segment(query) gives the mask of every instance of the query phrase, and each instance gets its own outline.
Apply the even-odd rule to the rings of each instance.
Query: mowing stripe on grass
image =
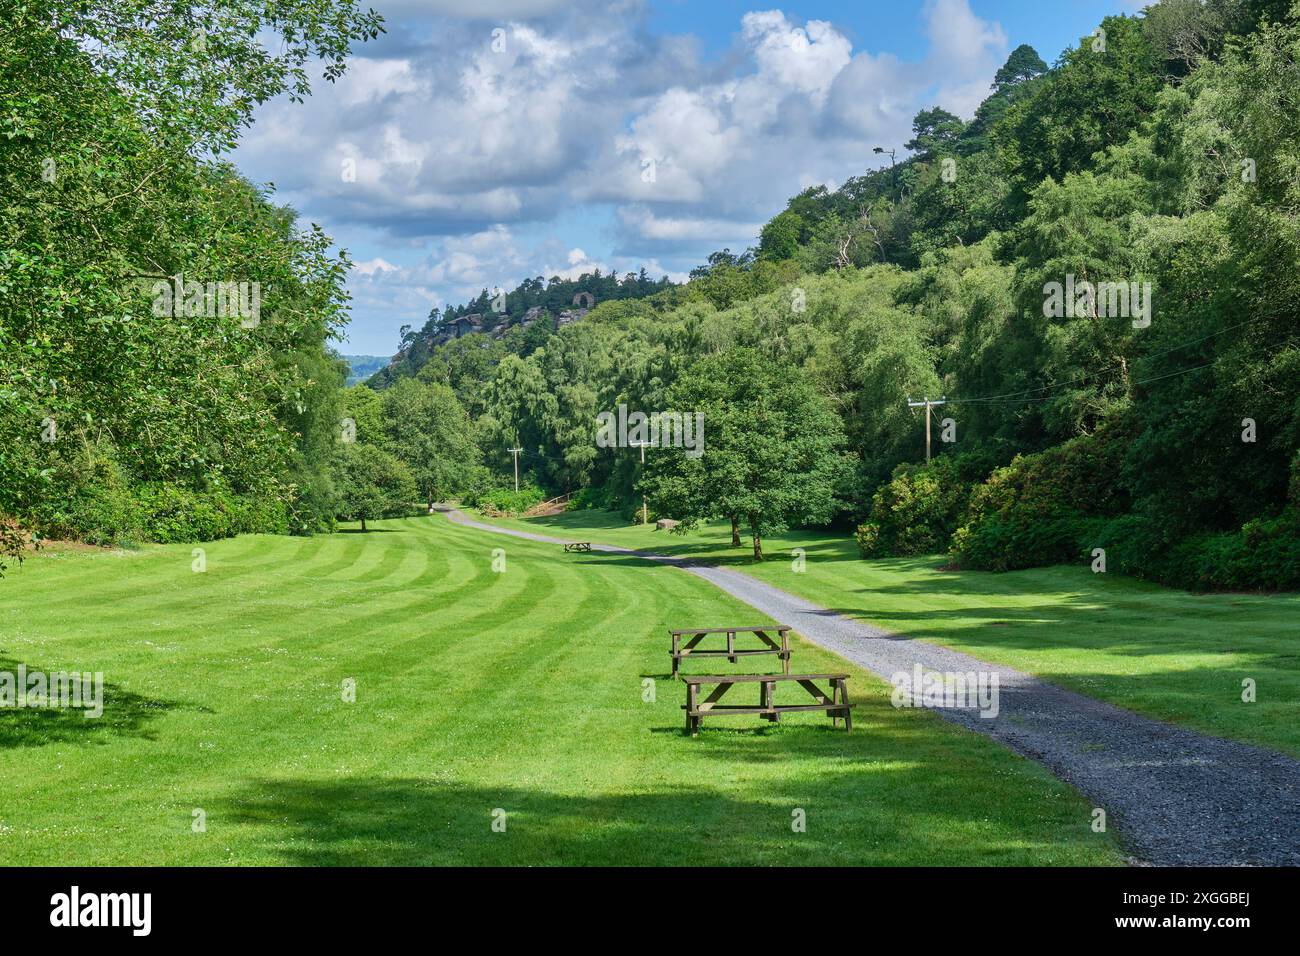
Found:
[[[209,572],[193,574],[187,545],[151,547],[120,561],[95,554],[38,555],[0,582],[0,661],[103,670],[110,685],[104,720],[88,722],[78,714],[0,712],[0,864],[784,864],[1115,864],[1122,859],[1111,836],[1090,831],[1088,804],[1038,766],[927,713],[897,711],[864,690],[875,678],[850,666],[860,691],[853,734],[832,730],[823,715],[794,715],[778,727],[743,722],[684,737],[680,685],[667,681],[666,627],[753,614],[705,582],[646,561],[563,560],[547,545],[511,541],[504,575],[491,572],[492,543],[479,532],[433,518],[376,523],[377,533],[303,540],[265,536],[206,544]],[[832,667],[832,656],[803,642],[796,651],[812,668]],[[120,601],[77,601],[90,592],[127,595]],[[794,809],[807,812],[807,833],[790,828]],[[496,808],[507,812],[506,833],[490,829]],[[356,702],[342,700],[343,679],[356,681]],[[206,832],[194,832],[195,809],[205,813]]]
[[[1275,752],[1167,725],[1044,682],[1028,674],[923,641],[907,641],[798,597],[743,573],[689,559],[633,551],[618,546],[593,544],[593,551],[643,556],[691,572],[767,615],[795,627],[801,635],[884,678],[911,674],[918,668],[928,672],[996,675],[1001,689],[998,713],[991,716],[962,704],[937,710],[947,719],[992,738],[1037,761],[1093,799],[1119,827],[1126,842],[1141,860],[1168,865],[1300,865],[1300,762]],[[448,519],[463,526],[560,545],[564,539],[474,521],[455,509],[445,508]]]

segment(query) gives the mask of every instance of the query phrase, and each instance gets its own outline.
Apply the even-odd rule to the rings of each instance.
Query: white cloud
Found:
[[[928,0],[926,8],[927,32],[931,46],[926,66],[939,78],[935,102],[960,116],[969,119],[983,99],[989,95],[989,87],[993,74],[1006,59],[1008,52],[1007,36],[999,25],[981,20],[971,11],[968,0]]]
[[[550,15],[564,9],[566,0],[373,0],[372,5],[386,18],[417,15],[457,17],[478,19],[527,18]]]
[[[750,44],[762,78],[769,79],[777,86],[817,96],[824,96],[835,76],[851,60],[851,43],[827,21],[809,21],[805,27],[799,27],[790,22],[779,10],[744,14],[742,21],[742,36]]]
[[[728,220],[686,217],[659,216],[645,206],[620,207],[618,214],[623,225],[638,236],[650,240],[665,241],[696,240],[711,241],[716,240],[751,241],[763,224],[757,221],[737,222]]]
[[[643,261],[666,261],[679,274],[722,245],[740,249],[756,240],[758,227],[803,185],[843,180],[880,164],[872,146],[901,147],[917,110],[937,104],[968,117],[985,94],[1008,45],[1002,28],[973,14],[968,0],[927,0],[922,23],[930,48],[920,63],[859,49],[829,20],[799,21],[776,8],[743,15],[734,51],[710,63],[700,63],[693,39],[649,34],[645,0],[580,0],[569,5],[540,0],[389,0],[380,12],[438,15],[438,22],[393,19],[388,36],[363,48],[338,83],[321,88],[304,104],[267,104],[236,159],[255,179],[276,181],[284,196],[350,246],[350,234],[370,236],[369,251],[381,252],[353,271],[357,311],[404,311],[430,300],[475,294],[485,285],[596,267],[577,244],[610,243],[602,268],[634,269]],[[614,211],[603,237],[590,226],[566,238],[521,248],[516,232],[559,221],[590,222],[594,216],[563,214],[606,208]],[[401,266],[414,242],[428,257],[416,266]]]

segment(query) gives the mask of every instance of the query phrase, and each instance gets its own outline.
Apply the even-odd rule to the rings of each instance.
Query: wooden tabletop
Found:
[[[804,674],[777,674],[754,675],[748,674],[724,675],[700,675],[682,676],[681,680],[686,684],[755,682],[770,681],[827,680],[847,680],[850,675],[842,673]]]
[[[791,630],[790,626],[773,624],[753,627],[729,627],[670,629],[670,635],[705,634],[714,633],[745,632],[772,631],[778,632]]]

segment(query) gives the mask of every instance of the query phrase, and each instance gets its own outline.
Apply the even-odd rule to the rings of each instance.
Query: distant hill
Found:
[[[345,355],[341,357],[348,363],[350,369],[346,385],[351,386],[369,377],[389,364],[390,358],[386,356],[352,355]]]
[[[573,279],[535,277],[525,280],[511,292],[482,290],[475,299],[443,311],[435,307],[421,329],[402,326],[398,352],[378,369],[383,372],[369,381],[370,386],[382,389],[396,379],[417,374],[438,346],[464,335],[482,333],[493,339],[500,339],[513,328],[532,329],[540,346],[547,330],[555,330],[582,318],[597,303],[648,298],[676,287],[666,275],[657,280],[651,279],[644,266],[638,273],[629,272],[622,276],[597,269]]]

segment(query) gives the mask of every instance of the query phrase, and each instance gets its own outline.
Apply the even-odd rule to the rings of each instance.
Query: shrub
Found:
[[[176,543],[213,540],[230,537],[247,529],[245,508],[237,498],[222,490],[197,491],[172,483],[146,483],[137,489],[143,516],[143,535],[146,540],[163,543]]]
[[[142,507],[125,474],[110,456],[96,454],[88,460],[75,464],[64,463],[51,474],[51,489],[45,493],[32,515],[33,524],[44,536],[59,539],[77,539],[98,545],[118,544],[138,540],[143,536],[144,524]]]
[[[239,517],[237,533],[288,534],[292,529],[293,517],[286,502],[274,496],[250,495],[238,499],[238,513]]]
[[[1300,512],[1300,451],[1297,452],[1292,462],[1288,498],[1291,507]]]
[[[869,521],[857,527],[855,534],[855,538],[861,557],[869,558],[880,554],[879,543],[880,528],[878,524]]]
[[[566,506],[566,510],[605,510],[610,508],[610,494],[607,488],[584,487],[573,493]]]
[[[503,488],[493,489],[477,496],[477,507],[485,514],[496,517],[517,515],[546,500],[546,494],[534,485],[526,485],[518,491]]]
[[[863,557],[931,554],[945,549],[965,509],[970,490],[970,485],[962,480],[959,461],[953,456],[941,456],[927,465],[899,465],[890,481],[878,488],[873,497],[868,520],[857,530],[857,542]]]
[[[1119,480],[1121,461],[1129,437],[1119,428],[1113,426],[1034,455],[1019,456],[971,490],[966,516],[952,538],[951,551],[954,561],[962,566],[990,570],[1009,570],[1073,561],[1096,546],[1090,542],[1108,518],[1125,513],[1131,503]]]
[[[27,531],[14,519],[0,516],[0,577],[3,577],[6,566],[6,559],[11,559],[21,564],[25,557],[28,546],[33,543],[32,535]]]
[[[1098,546],[1106,548],[1108,567],[1168,586],[1192,590],[1269,591],[1300,590],[1300,511],[1291,508],[1276,517],[1251,520],[1238,531],[1201,534],[1171,542],[1155,524],[1139,516],[1127,516],[1108,523],[1098,534]]]
[[[81,540],[94,545],[117,545],[143,541],[173,543],[214,539],[255,532],[284,533],[289,530],[288,506],[275,495],[237,495],[223,488],[196,489],[172,482],[133,482],[114,459],[112,451],[99,448],[75,460],[61,460],[50,474],[50,486],[30,519],[34,528],[48,538]]]

